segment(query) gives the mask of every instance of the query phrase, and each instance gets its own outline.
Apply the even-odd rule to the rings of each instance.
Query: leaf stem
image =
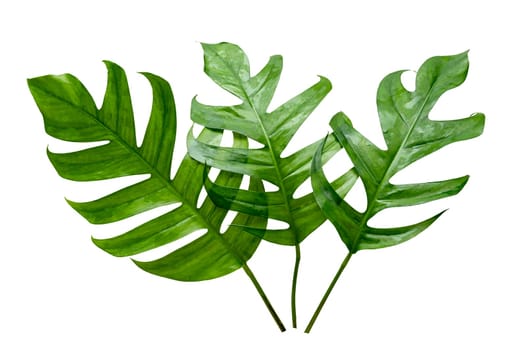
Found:
[[[352,256],[352,252],[349,252],[342,262],[336,274],[330,284],[319,304],[312,317],[309,323],[304,332],[309,333],[313,326],[323,307],[336,283],[350,260]]]
[[[292,320],[292,324],[293,328],[297,328],[297,324],[296,301],[296,293],[297,281],[301,256],[300,245],[296,243],[295,247],[296,255],[292,284],[291,293],[291,304]]]
[[[270,301],[263,290],[252,271],[246,263],[242,265],[243,269],[252,282],[259,294],[268,310],[279,328],[282,333],[287,330],[273,307]]]

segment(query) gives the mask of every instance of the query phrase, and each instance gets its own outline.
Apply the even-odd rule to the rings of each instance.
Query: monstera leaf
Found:
[[[401,82],[402,71],[395,72],[384,78],[379,87],[377,95],[377,105],[384,138],[388,148],[384,150],[377,147],[354,128],[350,120],[342,113],[335,115],[330,123],[336,137],[352,160],[356,171],[363,182],[366,191],[367,205],[365,212],[360,212],[345,202],[325,178],[322,167],[322,154],[323,144],[319,146],[312,163],[312,185],[316,199],[322,210],[335,227],[349,252],[305,330],[309,332],[334,285],[353,254],[359,250],[381,248],[399,244],[417,235],[431,225],[443,212],[421,222],[404,227],[386,228],[375,228],[368,225],[369,220],[383,209],[404,206],[416,205],[457,194],[467,182],[469,176],[427,183],[405,184],[393,184],[389,181],[396,173],[425,156],[451,143],[476,137],[482,133],[485,119],[483,114],[478,113],[464,119],[444,121],[428,119],[429,112],[443,93],[462,84],[466,77],[468,69],[468,61],[467,52],[454,56],[434,57],[426,61],[419,70],[416,77],[416,88],[414,92],[406,91]]]
[[[141,213],[169,205],[165,212],[134,228],[111,238],[92,240],[98,247],[115,256],[131,256],[135,264],[145,271],[174,280],[197,281],[220,277],[242,268],[248,276],[280,329],[286,330],[247,263],[262,239],[278,244],[294,246],[296,255],[292,280],[291,302],[292,322],[296,328],[296,289],[301,253],[299,244],[327,219],[331,221],[349,251],[328,288],[305,331],[310,331],[328,297],[354,253],[360,250],[381,248],[399,244],[417,235],[434,222],[442,213],[421,222],[404,227],[384,228],[370,227],[369,220],[384,209],[420,204],[457,194],[466,183],[468,176],[428,183],[392,184],[391,177],[417,160],[451,143],[475,137],[483,133],[484,115],[476,114],[464,119],[447,121],[429,120],[429,113],[442,94],[464,82],[468,68],[467,54],[430,58],[417,72],[415,92],[406,91],[401,82],[401,71],[390,74],[381,82],[376,99],[387,149],[380,149],[358,132],[342,112],[331,119],[333,133],[288,156],[282,154],[299,128],[332,88],[325,78],[270,112],[269,107],[282,72],[282,58],[274,55],[257,74],[251,75],[247,56],[238,46],[226,43],[203,44],[206,73],[215,83],[242,101],[234,106],[210,106],[193,99],[191,113],[192,120],[204,128],[197,137],[191,129],[187,138],[188,150],[174,177],[171,173],[176,131],[176,111],[172,92],[168,83],[156,75],[144,73],[153,90],[152,110],[142,144],[137,144],[130,93],[125,72],[114,63],[106,62],[108,81],[102,106],[98,109],[90,94],[78,79],[69,74],[44,76],[28,80],[30,90],[43,116],[46,132],[57,139],[84,144],[83,150],[64,153],[47,152],[50,160],[60,176],[75,181],[96,181],[143,174],[143,179],[98,199],[85,202],[67,202],[92,224],[106,224],[120,221]],[[330,184],[324,174],[323,165],[343,147],[355,165]],[[139,260],[135,255],[172,243],[197,231],[202,233],[185,245],[152,262]],[[368,207],[361,213],[343,199],[359,177],[364,182]],[[314,192],[298,197],[298,188],[309,180]],[[220,170],[213,181],[207,173],[212,166]],[[268,226],[271,220],[281,221],[287,228]],[[205,188],[207,195],[199,206],[198,199]],[[230,224],[226,220],[229,210],[235,214]],[[229,146],[224,137],[232,134],[232,141]],[[248,186],[241,180],[249,177]]]
[[[243,135],[261,144],[260,148],[246,148],[218,146],[195,138],[191,132],[188,136],[188,152],[195,159],[213,167],[249,176],[253,179],[261,179],[277,186],[277,190],[241,189],[207,181],[208,194],[217,205],[255,217],[266,217],[286,223],[289,227],[281,229],[259,228],[248,222],[241,225],[244,230],[273,243],[296,246],[296,258],[292,284],[291,306],[293,327],[296,327],[295,291],[300,259],[300,243],[326,219],[316,203],[312,193],[295,199],[294,194],[298,187],[309,178],[311,159],[321,140],[310,145],[285,158],[281,156],[288,143],[301,125],[332,88],[327,78],[321,77],[317,83],[272,111],[267,111],[282,72],[282,57],[273,55],[258,74],[251,76],[248,58],[238,46],[226,43],[212,45],[203,44],[205,55],[205,72],[215,83],[241,100],[240,104],[232,106],[209,106],[193,100],[191,114],[193,121],[211,129],[229,130]],[[336,191],[344,196],[356,179],[354,172],[348,172],[332,183]],[[331,136],[327,141],[322,157],[325,161],[341,148]]]
[[[108,83],[102,106],[99,110],[89,93],[79,80],[72,75],[44,76],[28,80],[30,90],[44,118],[45,130],[49,135],[62,140],[76,142],[106,142],[98,146],[87,145],[86,149],[68,153],[55,153],[48,151],[49,158],[59,175],[67,179],[78,181],[95,181],[132,175],[147,174],[148,178],[96,200],[80,203],[68,201],[71,206],[91,223],[100,224],[115,222],[152,209],[169,204],[179,204],[178,207],[118,236],[107,239],[92,239],[97,246],[115,256],[130,256],[150,250],[180,239],[197,230],[207,230],[204,234],[182,247],[163,257],[153,261],[133,261],[143,270],[167,278],[184,281],[196,281],[216,278],[242,268],[250,278],[281,330],[285,329],[246,262],[259,245],[260,238],[243,231],[242,227],[247,226],[262,229],[266,228],[266,218],[242,214],[238,214],[225,232],[219,232],[228,210],[216,207],[208,197],[200,207],[196,203],[203,186],[202,176],[205,166],[186,155],[173,179],[170,173],[176,133],[176,111],[171,88],[164,79],[149,73],[143,73],[152,86],[153,94],[152,110],[142,145],[137,146],[131,100],[126,75],[120,67],[110,62],[105,62],[108,70]],[[218,184],[235,188],[241,184],[242,175],[221,171],[216,180]],[[219,145],[222,137],[222,131],[205,129],[196,140],[213,145]],[[246,149],[248,145],[246,137],[236,134],[234,138],[234,146],[240,149]],[[252,179],[249,188],[253,191],[262,191],[262,182]]]

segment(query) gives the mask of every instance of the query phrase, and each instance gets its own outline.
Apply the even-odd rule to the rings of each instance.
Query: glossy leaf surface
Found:
[[[429,120],[429,113],[442,94],[451,89],[460,85],[465,80],[468,69],[468,61],[467,52],[458,55],[434,57],[426,61],[418,71],[416,77],[416,89],[412,92],[405,89],[401,81],[402,71],[395,72],[384,78],[379,87],[377,95],[377,105],[384,138],[387,145],[387,150],[380,149],[354,128],[350,120],[342,113],[335,115],[330,123],[336,137],[352,160],[356,171],[363,182],[366,191],[367,205],[365,212],[361,213],[343,200],[326,179],[322,167],[322,144],[318,149],[312,163],[312,185],[316,199],[325,214],[334,225],[351,254],[361,249],[373,249],[391,246],[404,242],[420,233],[435,221],[442,213],[421,222],[404,227],[386,228],[376,228],[368,226],[368,221],[377,213],[387,208],[416,205],[457,194],[468,180],[468,176],[435,182],[395,185],[389,181],[395,174],[417,160],[451,143],[476,137],[482,133],[485,119],[483,114],[478,113],[464,119],[452,120]]]
[[[43,116],[46,132],[53,137],[66,141],[79,142],[105,141],[105,144],[67,153],[56,153],[48,151],[49,158],[60,176],[74,181],[95,181],[131,175],[148,174],[147,179],[95,200],[81,203],[68,201],[73,208],[90,222],[96,224],[105,224],[125,219],[137,214],[168,204],[179,204],[178,207],[118,236],[107,239],[92,239],[97,246],[115,256],[130,256],[154,249],[177,240],[199,230],[206,230],[204,234],[186,245],[157,260],[144,262],[133,261],[141,268],[151,273],[172,279],[188,281],[204,280],[219,277],[243,267],[258,246],[259,238],[243,231],[240,227],[247,226],[264,229],[266,225],[266,218],[238,214],[224,234],[219,231],[227,211],[214,205],[208,197],[199,208],[196,202],[203,187],[202,176],[205,166],[186,155],[173,179],[170,174],[176,133],[176,110],[171,88],[164,79],[149,73],[143,73],[150,83],[153,91],[152,109],[142,145],[137,145],[130,93],[125,72],[117,64],[105,62],[108,72],[108,80],[102,108],[98,109],[90,94],[78,79],[69,74],[41,76],[28,81],[31,92]],[[241,175],[221,171],[216,180],[221,186],[238,187],[241,182]],[[205,129],[196,140],[212,145],[219,145],[223,132]],[[236,147],[245,150],[248,144],[245,137],[237,135],[234,141]],[[262,190],[262,183],[254,180],[250,184],[250,191]]]
[[[264,239],[278,244],[297,245],[327,219],[318,207],[312,193],[297,199],[293,196],[298,187],[309,178],[312,155],[322,140],[316,142],[284,158],[280,156],[300,126],[319,104],[331,89],[331,83],[325,78],[321,77],[317,83],[272,111],[267,111],[277,86],[282,69],[282,57],[273,55],[259,73],[251,76],[248,58],[238,46],[227,43],[213,44],[203,44],[205,56],[205,72],[215,83],[241,100],[240,104],[232,106],[212,106],[203,104],[194,98],[192,105],[192,121],[212,129],[228,130],[241,134],[262,144],[262,148],[245,148],[218,146],[195,139],[191,131],[188,136],[188,152],[195,159],[213,167],[267,181],[279,188],[275,191],[254,191],[225,186],[216,182],[206,181],[208,194],[217,205],[257,217],[266,217],[284,222],[289,226],[283,229],[263,229],[249,225],[243,225],[244,229]],[[347,172],[332,184],[337,192],[343,195],[348,191],[354,182],[355,178],[353,172]],[[329,137],[321,158],[326,161],[341,148],[333,137]]]

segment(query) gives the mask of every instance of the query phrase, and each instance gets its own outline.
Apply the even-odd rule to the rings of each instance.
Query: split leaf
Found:
[[[354,128],[350,120],[342,113],[335,115],[330,123],[336,137],[353,162],[355,170],[364,184],[367,200],[366,212],[361,213],[343,200],[342,196],[329,184],[323,172],[322,161],[323,143],[319,146],[312,163],[312,184],[315,197],[323,212],[335,227],[349,252],[336,276],[305,331],[310,331],[335,282],[347,264],[352,254],[360,250],[382,248],[402,243],[419,234],[433,223],[443,212],[437,214],[423,221],[408,226],[391,228],[375,228],[368,225],[370,219],[384,209],[425,203],[457,194],[467,182],[468,176],[434,182],[397,185],[391,183],[390,179],[398,172],[419,159],[452,143],[477,137],[483,132],[485,118],[483,114],[477,113],[463,119],[453,120],[429,120],[429,113],[442,94],[464,83],[468,70],[468,61],[467,52],[458,55],[435,57],[428,59],[416,73],[416,91],[407,91],[402,84],[401,79],[402,71],[395,72],[384,78],[379,87],[377,95],[377,105],[384,138],[387,145],[387,150],[380,149]]]
[[[133,261],[143,270],[167,278],[184,281],[198,281],[220,277],[242,268],[254,284],[280,328],[285,329],[247,264],[247,260],[252,256],[259,244],[260,238],[243,231],[242,226],[251,226],[260,229],[266,228],[266,218],[238,214],[225,232],[219,232],[228,210],[218,207],[208,198],[198,207],[198,197],[203,187],[202,176],[206,167],[186,155],[180,165],[174,178],[170,176],[176,132],[176,109],[171,88],[165,80],[153,74],[142,73],[150,82],[153,93],[152,109],[142,145],[137,146],[131,99],[126,76],[122,68],[112,62],[105,62],[108,72],[107,88],[102,106],[99,110],[88,91],[78,79],[69,74],[44,76],[27,80],[30,90],[44,118],[45,131],[50,135],[61,140],[76,142],[88,142],[105,141],[103,145],[90,147],[80,151],[65,153],[48,152],[49,158],[59,175],[67,179],[78,181],[93,181],[116,178],[124,176],[147,174],[147,179],[95,200],[81,203],[68,201],[71,206],[91,223],[104,224],[119,221],[149,210],[170,204],[180,204],[176,208],[116,237],[105,239],[93,238],[93,242],[102,249],[115,256],[130,256],[151,250],[180,239],[199,230],[205,230],[204,234],[189,243],[154,261]],[[236,187],[241,184],[242,175],[222,171],[215,181],[222,186]],[[216,130],[204,129],[198,138],[199,142],[216,145],[220,144],[223,132]],[[234,146],[240,149],[246,149],[248,145],[246,137],[237,134],[234,139]],[[250,184],[250,191],[262,190],[262,182],[254,179]]]
[[[295,291],[300,258],[300,243],[327,219],[318,207],[312,193],[297,199],[293,196],[299,186],[309,178],[312,155],[321,142],[317,141],[287,157],[280,156],[300,126],[319,104],[332,88],[327,78],[320,77],[318,82],[272,111],[267,111],[276,89],[282,69],[282,56],[272,56],[260,72],[252,77],[247,56],[238,46],[227,43],[213,44],[202,44],[205,55],[205,72],[215,83],[241,100],[240,104],[232,106],[210,106],[193,99],[191,114],[193,121],[210,129],[227,130],[244,135],[264,146],[258,149],[219,146],[204,142],[194,138],[191,131],[188,136],[188,152],[194,159],[221,170],[247,175],[254,179],[262,179],[278,187],[276,191],[246,190],[207,181],[207,190],[210,197],[219,206],[255,217],[266,217],[286,223],[289,227],[280,229],[261,228],[248,224],[243,225],[244,230],[271,242],[296,246],[296,260],[293,278],[291,301],[293,328],[296,324]],[[357,177],[352,171],[343,175],[333,183],[335,190],[342,195],[348,191]],[[333,137],[329,137],[322,155],[323,162],[327,160],[341,148]]]

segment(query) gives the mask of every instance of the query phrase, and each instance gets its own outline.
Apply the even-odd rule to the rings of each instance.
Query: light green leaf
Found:
[[[434,57],[426,61],[417,72],[415,92],[406,90],[401,81],[402,71],[395,72],[385,77],[380,84],[377,95],[378,112],[387,149],[380,149],[354,128],[351,122],[342,112],[333,117],[330,123],[336,137],[353,162],[355,171],[362,180],[366,191],[367,205],[365,212],[360,212],[347,203],[343,199],[328,182],[323,172],[322,156],[323,144],[320,145],[313,158],[311,179],[314,195],[322,211],[334,226],[349,251],[342,264],[313,315],[305,331],[310,331],[330,293],[353,254],[359,250],[383,248],[399,244],[414,237],[423,231],[442,215],[443,211],[426,220],[409,226],[390,228],[377,228],[367,225],[371,218],[384,209],[425,203],[457,194],[467,182],[468,176],[440,181],[410,184],[393,184],[389,181],[397,173],[412,163],[451,143],[476,137],[483,132],[485,116],[479,113],[463,119],[443,121],[429,120],[429,113],[443,93],[460,85],[465,80],[468,69],[468,61],[467,52],[458,55]]]
[[[234,188],[222,188],[217,184],[208,183],[207,189],[214,202],[222,207],[252,215],[272,218],[289,224],[289,230],[276,230],[284,236],[278,240],[275,234],[271,234],[272,229],[266,229],[267,235],[260,229],[258,235],[273,242],[290,245],[297,245],[325,220],[312,195],[294,199],[293,194],[302,183],[308,179],[310,161],[319,141],[287,157],[280,156],[299,127],[318,105],[331,89],[331,83],[321,76],[319,82],[269,113],[268,108],[278,83],[282,68],[282,60],[280,56],[273,56],[258,74],[251,76],[248,58],[238,46],[227,43],[203,44],[205,60],[205,71],[210,78],[224,89],[241,99],[241,104],[230,106],[211,106],[203,104],[194,99],[191,112],[193,121],[211,129],[229,130],[255,140],[265,147],[259,149],[230,147],[213,145],[194,138],[192,131],[188,135],[188,151],[193,158],[212,167],[268,181],[279,188],[274,192],[263,192],[245,191]],[[323,156],[324,162],[339,150],[339,144],[330,136]],[[338,187],[341,194],[345,194],[352,186],[350,182],[340,181]],[[296,209],[299,203],[310,211],[299,213]]]
[[[359,176],[363,181],[367,196],[367,207],[365,213],[360,213],[343,202],[340,196],[332,192],[324,178],[321,162],[318,160],[323,146],[319,148],[312,166],[314,193],[324,212],[334,225],[338,225],[338,232],[351,253],[361,249],[380,248],[400,243],[414,236],[430,225],[440,214],[419,224],[395,229],[383,230],[371,228],[367,224],[372,217],[383,209],[395,207],[416,205],[457,194],[468,180],[468,176],[435,182],[397,185],[388,182],[395,174],[417,160],[451,143],[476,137],[482,133],[484,124],[484,115],[479,113],[464,119],[448,121],[440,121],[430,120],[428,116],[431,109],[443,93],[461,84],[465,79],[468,68],[467,52],[455,56],[435,57],[425,62],[416,75],[416,90],[412,92],[406,90],[401,83],[401,71],[390,74],[380,84],[377,96],[377,104],[382,128],[388,149],[382,151],[356,130],[349,119],[342,113],[335,115],[330,123],[336,137],[349,155]],[[342,221],[349,221],[346,225],[342,225]],[[388,235],[388,239],[380,238]]]
[[[296,327],[295,302],[295,289],[300,257],[299,244],[326,220],[311,194],[295,199],[294,194],[298,188],[309,176],[309,166],[313,153],[320,141],[304,148],[287,157],[282,157],[282,153],[300,126],[331,90],[331,85],[328,79],[320,76],[318,82],[272,111],[267,110],[278,84],[282,68],[282,57],[273,55],[259,73],[251,75],[248,58],[238,46],[227,43],[203,44],[205,68],[205,72],[215,83],[241,100],[240,104],[232,106],[212,106],[203,104],[196,99],[193,100],[191,113],[193,121],[207,128],[233,131],[256,141],[264,147],[243,149],[232,147],[212,145],[194,138],[192,132],[188,134],[188,152],[196,160],[222,170],[241,174],[267,181],[279,188],[275,192],[259,191],[246,191],[233,188],[227,188],[217,183],[208,183],[207,188],[210,198],[219,206],[254,216],[265,217],[284,222],[289,226],[285,229],[259,228],[248,225],[244,226],[246,231],[271,242],[296,246],[296,260],[293,279],[292,312],[293,326]],[[343,195],[351,188],[353,180],[348,173],[335,182],[338,192]],[[324,162],[337,152],[340,148],[334,137],[330,137],[322,157]]]

